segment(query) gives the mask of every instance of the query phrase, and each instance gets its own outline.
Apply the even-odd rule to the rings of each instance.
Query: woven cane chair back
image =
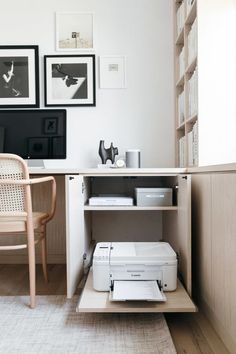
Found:
[[[25,211],[25,186],[20,186],[12,185],[0,185],[0,212],[14,212]],[[7,158],[0,154],[0,179],[16,180],[20,180],[26,178],[25,173],[25,168],[21,161],[9,157]]]

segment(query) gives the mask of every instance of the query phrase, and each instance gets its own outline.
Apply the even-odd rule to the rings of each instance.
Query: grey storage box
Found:
[[[171,206],[173,205],[172,196],[172,188],[135,188],[136,205],[139,206]]]

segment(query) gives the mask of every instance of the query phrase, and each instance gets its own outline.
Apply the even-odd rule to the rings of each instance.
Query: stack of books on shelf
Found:
[[[185,92],[184,89],[180,95],[179,93],[178,100],[178,126],[180,126],[184,123],[185,117]]]
[[[185,15],[184,10],[185,10],[184,6],[184,2],[182,2],[177,11],[176,17],[177,19],[177,36],[179,35],[183,28],[185,19]]]
[[[191,77],[188,82],[189,95],[188,100],[189,113],[189,117],[191,117],[197,114],[198,108],[198,89],[197,82],[198,84],[197,75],[197,69],[195,69]]]
[[[191,131],[187,134],[188,153],[188,166],[197,166],[198,164],[198,123],[196,122],[193,126]]]
[[[183,137],[179,139],[179,167],[185,167],[186,163],[185,146],[185,137]]]
[[[186,9],[187,15],[188,15],[195,1],[196,0],[186,0]]]
[[[196,18],[192,25],[188,35],[188,64],[191,64],[194,59],[196,58],[197,54],[197,23]]]
[[[180,78],[184,75],[185,69],[185,58],[184,60],[185,55],[184,51],[184,47],[183,47],[179,55],[179,78]]]

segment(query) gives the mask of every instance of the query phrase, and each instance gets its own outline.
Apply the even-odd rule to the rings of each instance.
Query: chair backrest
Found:
[[[25,186],[21,186],[13,185],[7,184],[9,185],[0,185],[0,212],[18,212],[26,210],[26,194],[27,192]],[[29,175],[27,166],[23,159],[16,155],[12,154],[0,154],[0,179],[17,180],[28,179]]]

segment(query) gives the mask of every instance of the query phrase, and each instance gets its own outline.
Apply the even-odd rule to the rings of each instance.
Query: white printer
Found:
[[[177,284],[177,259],[176,254],[169,244],[165,242],[101,242],[96,245],[93,257],[93,286],[96,291],[110,291],[110,301],[136,300],[167,301],[163,291],[172,291],[176,290]]]

